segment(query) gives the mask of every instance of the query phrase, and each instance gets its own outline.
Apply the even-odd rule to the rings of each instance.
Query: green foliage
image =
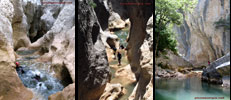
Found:
[[[214,22],[216,28],[218,28],[223,27],[225,31],[228,30],[230,30],[230,15],[225,19],[221,18],[221,19],[218,20],[220,21]]]
[[[197,0],[155,0],[155,17],[156,15],[155,24],[155,43],[157,46],[157,50],[156,48],[154,49],[158,51],[156,55],[158,55],[158,52],[165,52],[165,49],[168,49],[172,51],[176,54],[177,54],[176,45],[177,47],[177,42],[175,39],[174,33],[172,32],[172,28],[169,26],[173,24],[179,25],[182,24],[183,20],[183,16],[182,13],[185,12],[192,12],[194,7],[197,2]]]
[[[164,59],[168,59],[170,58],[164,55],[163,57]]]
[[[166,65],[162,64],[162,62],[158,63],[158,66],[162,68],[163,69],[169,69],[169,65],[168,67],[166,63]]]
[[[164,52],[165,52],[166,49],[173,51],[175,53],[177,53],[176,47],[177,45],[177,41],[175,39],[173,32],[171,32],[171,30],[167,28],[165,29],[164,29],[158,32],[160,33],[159,36],[159,44],[157,48],[157,51]]]
[[[97,4],[92,1],[89,2],[89,3],[91,7],[95,8],[97,5]]]

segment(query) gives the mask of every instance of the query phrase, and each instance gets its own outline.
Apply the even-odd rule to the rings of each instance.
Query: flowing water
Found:
[[[155,100],[197,100],[195,99],[202,100],[230,100],[230,90],[229,88],[225,88],[218,85],[214,85],[202,82],[200,78],[196,77],[192,77],[183,80],[171,79],[156,79],[155,82]],[[200,98],[205,98],[203,99],[198,99]]]
[[[47,63],[36,62],[35,59],[39,57],[39,55],[30,55],[36,51],[19,51],[16,53],[22,56],[22,58],[18,59],[17,60],[24,71],[24,73],[20,72],[22,71],[17,71],[18,75],[25,87],[29,88],[34,94],[34,98],[31,100],[48,100],[48,96],[62,90],[64,87],[59,80],[58,80],[52,76],[54,73],[54,71],[51,71],[50,68],[50,64],[49,62]],[[39,75],[40,77],[38,80],[35,75]]]

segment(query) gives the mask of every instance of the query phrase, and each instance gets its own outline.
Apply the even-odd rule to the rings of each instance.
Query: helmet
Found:
[[[16,62],[16,67],[18,67],[20,65],[19,62]]]

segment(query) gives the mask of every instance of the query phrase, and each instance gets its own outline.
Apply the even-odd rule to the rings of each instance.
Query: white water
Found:
[[[33,55],[34,52],[30,51],[17,51],[17,55],[18,53],[21,57],[17,59],[17,62],[19,62],[25,72],[26,73],[21,73],[21,71],[17,71],[18,75],[25,87],[26,87],[32,91],[34,95],[35,96],[31,99],[34,100],[48,100],[48,98],[50,95],[62,90],[65,87],[61,84],[60,80],[57,79],[53,76],[54,72],[55,71],[50,68],[51,63],[49,62],[39,62],[34,59],[36,59],[40,56],[36,55]],[[39,75],[41,79],[37,80],[35,79],[35,75]]]
[[[225,66],[226,66],[230,65],[230,61],[228,62],[226,62],[216,67],[216,69],[221,68]]]

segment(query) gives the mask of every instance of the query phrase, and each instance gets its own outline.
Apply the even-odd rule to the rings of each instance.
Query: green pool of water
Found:
[[[200,78],[194,77],[190,78],[188,78],[183,80],[171,79],[156,79],[155,82],[155,100],[230,100],[230,89],[228,88],[222,88],[221,86],[217,85],[213,85],[206,83],[202,82]],[[205,98],[203,99],[198,99],[200,98]],[[217,99],[214,99],[215,98]]]
[[[127,44],[126,40],[128,35],[129,29],[127,28],[119,31],[117,31],[114,33],[118,36],[120,44],[124,45],[125,48],[127,45]]]

